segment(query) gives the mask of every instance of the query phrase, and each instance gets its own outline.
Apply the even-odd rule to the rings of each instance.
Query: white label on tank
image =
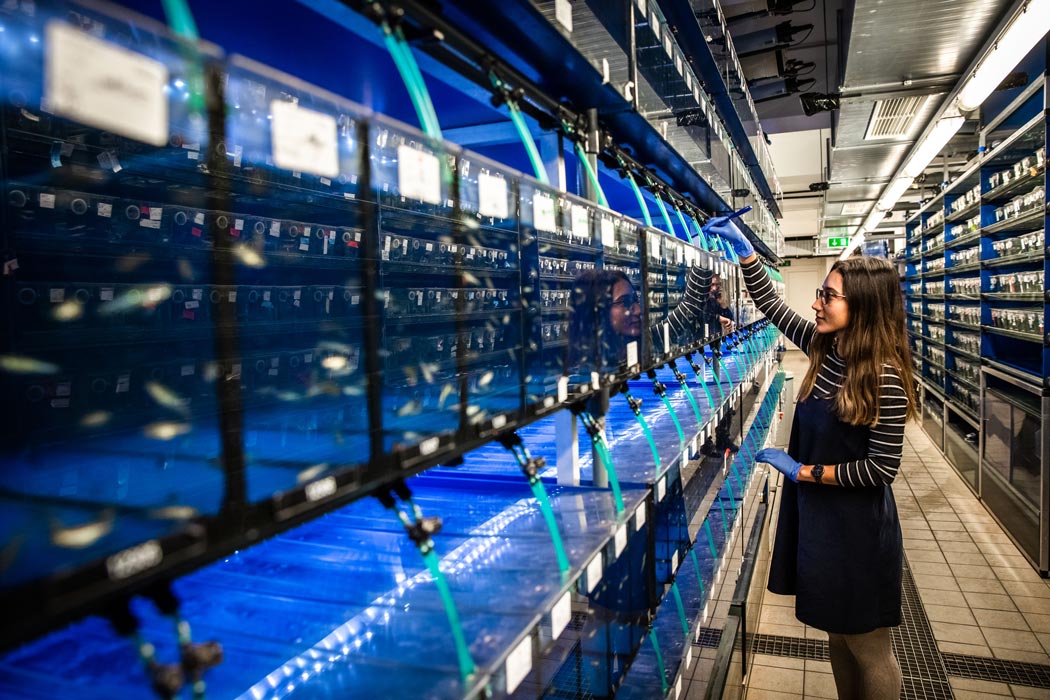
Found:
[[[687,671],[690,668],[692,664],[693,655],[692,650],[692,645],[687,645],[685,661],[685,667]]]
[[[572,12],[572,6],[570,0],[556,0],[555,5],[557,21],[570,33],[573,31]]]
[[[585,206],[573,204],[571,208],[572,236],[581,240],[590,240],[589,221],[589,214],[588,210]]]
[[[567,627],[571,619],[571,597],[569,592],[566,592],[558,601],[551,610],[552,639],[557,640]]]
[[[111,556],[106,559],[106,568],[110,580],[122,580],[149,569],[161,563],[163,556],[163,549],[157,541],[152,540],[129,548]]]
[[[515,648],[508,657],[506,663],[506,672],[507,694],[512,694],[532,669],[532,644],[531,637],[526,636]]]
[[[662,34],[662,25],[655,12],[650,15],[650,24],[652,31],[656,38],[657,42],[660,42]]]
[[[102,288],[99,293],[99,297],[101,301],[112,301],[114,298],[114,288]]]
[[[533,200],[533,224],[536,229],[553,233],[557,233],[557,226],[555,212],[555,203],[552,197],[542,193],[537,193]]]
[[[569,377],[563,376],[559,378],[557,387],[558,397],[557,399],[559,403],[566,401],[568,397],[568,391]]]
[[[637,341],[628,342],[626,349],[627,355],[627,363],[628,367],[638,364],[638,345]]]
[[[683,65],[682,60],[680,55],[675,55],[675,64],[677,72],[678,72],[680,76],[683,72]]]
[[[419,448],[420,453],[422,456],[426,456],[436,451],[440,444],[440,439],[436,436],[435,436],[421,442]]]
[[[665,352],[669,352],[671,347],[670,336],[670,327],[669,323],[663,323],[664,348],[663,348]]]
[[[108,218],[112,217],[112,204],[108,203],[99,202],[97,205],[97,213],[99,217]]]
[[[676,680],[675,687],[675,700],[679,700],[681,695],[682,683],[682,678],[680,674]]]
[[[661,259],[660,248],[660,239],[659,235],[651,231],[649,236],[650,246],[650,254],[653,259]]]
[[[615,556],[619,557],[625,549],[627,542],[627,531],[625,523],[616,530],[614,541],[614,546]]]
[[[591,375],[591,385],[592,389],[596,391],[600,389],[600,376],[598,372],[592,370]]]
[[[65,297],[65,292],[64,288],[53,288],[49,290],[49,298],[51,303],[59,303],[64,301]]]
[[[601,556],[599,552],[588,564],[586,569],[588,593],[593,592],[600,581],[603,573],[603,565]]]
[[[636,4],[638,8],[639,13],[641,14],[643,19],[647,12],[647,0],[636,0]]]
[[[312,482],[305,487],[305,496],[308,502],[314,502],[327,497],[335,493],[337,489],[337,484],[336,480],[332,475],[328,477]]]
[[[46,209],[55,209],[55,195],[48,193],[40,193],[39,198],[39,207]]]
[[[660,479],[657,483],[656,488],[656,492],[655,496],[657,501],[661,501],[666,493],[666,477]]]
[[[613,221],[603,217],[601,220],[601,239],[603,247],[615,247],[615,225]]]
[[[698,453],[699,447],[699,437],[700,437],[699,433],[696,435],[694,435],[692,442],[692,452],[694,455]]]
[[[441,171],[440,162],[437,156],[403,144],[398,147],[398,185],[401,196],[410,199],[414,199],[435,205],[441,203]]]
[[[634,523],[636,531],[640,531],[646,521],[646,516],[645,505],[643,502],[636,510],[634,514]]]
[[[310,173],[323,176],[334,177],[339,173],[337,124],[335,118],[329,115],[303,108],[289,102],[274,99],[271,103],[272,123],[272,143],[274,163],[278,167],[286,170]]]
[[[480,172],[478,181],[479,191],[479,215],[502,219],[507,218],[508,212],[507,181],[503,178]]]
[[[672,572],[677,571],[679,564],[679,555],[677,551],[672,554],[671,566]]]
[[[664,35],[664,39],[663,43],[665,52],[669,58],[673,58],[673,45],[670,34],[669,32]]]
[[[500,415],[493,418],[491,422],[492,428],[498,430],[502,428],[506,425],[507,419],[505,415]]]
[[[60,21],[54,20],[47,24],[46,34],[45,79],[43,105],[47,111],[96,127],[157,146],[167,145],[169,134],[167,84],[169,75],[166,65],[141,54],[118,47]]]

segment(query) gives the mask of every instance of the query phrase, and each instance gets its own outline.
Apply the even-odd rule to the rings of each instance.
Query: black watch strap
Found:
[[[820,484],[822,483],[822,479],[824,472],[824,464],[815,464],[810,472],[815,483]]]

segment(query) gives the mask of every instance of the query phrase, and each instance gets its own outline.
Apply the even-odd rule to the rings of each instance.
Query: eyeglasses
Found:
[[[821,300],[823,304],[830,304],[833,299],[836,298],[846,299],[847,296],[836,293],[829,289],[822,287],[816,289],[816,298]]]
[[[641,301],[640,296],[636,293],[630,293],[621,296],[612,302],[612,306],[621,305],[626,309],[629,309]]]

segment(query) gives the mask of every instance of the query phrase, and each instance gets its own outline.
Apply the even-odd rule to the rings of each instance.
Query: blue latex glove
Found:
[[[797,483],[798,477],[802,464],[796,461],[782,450],[770,448],[764,448],[758,452],[755,459],[759,462],[764,462],[769,464],[782,473],[793,482]]]
[[[707,222],[703,228],[704,234],[715,234],[719,236],[729,244],[740,259],[747,258],[755,253],[753,246],[733,220],[725,217],[715,217]]]

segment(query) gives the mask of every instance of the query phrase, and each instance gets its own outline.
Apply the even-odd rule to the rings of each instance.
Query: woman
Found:
[[[836,263],[817,293],[815,323],[804,320],[778,297],[747,239],[732,222],[719,217],[706,227],[729,242],[741,258],[744,280],[757,308],[810,357],[811,364],[802,384],[788,451],[764,448],[755,458],[786,474],[768,588],[773,593],[796,596],[796,617],[806,624],[828,632],[831,662],[839,699],[897,700],[903,678],[893,653],[889,628],[901,624],[902,537],[891,486],[901,461],[905,422],[917,412],[898,273],[886,260],[853,257]]]
[[[574,282],[569,337],[570,366],[582,365],[599,367],[602,373],[614,373],[626,368],[630,344],[635,343],[635,350],[641,360],[642,310],[642,299],[629,278],[619,270],[587,270],[579,275]],[[665,322],[669,324],[672,338],[682,337],[700,339],[706,336],[701,323],[714,321],[706,313],[707,290],[711,287],[712,271],[693,265],[687,275],[685,292],[681,301],[669,314]],[[662,348],[663,341],[662,324],[652,323],[650,337],[655,347]]]

